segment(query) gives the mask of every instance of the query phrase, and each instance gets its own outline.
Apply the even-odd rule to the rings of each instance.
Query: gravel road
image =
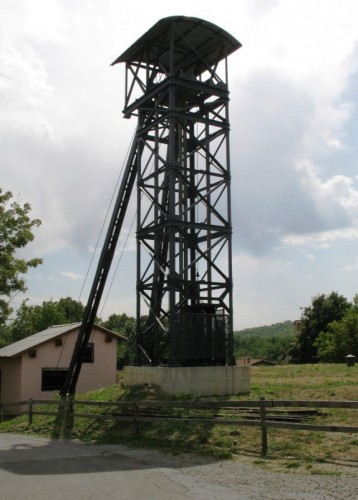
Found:
[[[118,445],[94,445],[71,441],[60,441],[24,435],[0,434],[0,498],[8,500],[17,500],[21,498],[29,498],[59,500],[70,498],[78,500],[106,499],[135,500],[144,498],[150,500],[231,500],[244,499],[305,500],[358,499],[358,472],[353,468],[349,473],[338,476],[326,475],[305,475],[297,473],[277,473],[237,461],[208,461],[200,457],[186,456],[178,456],[145,450],[131,449]]]

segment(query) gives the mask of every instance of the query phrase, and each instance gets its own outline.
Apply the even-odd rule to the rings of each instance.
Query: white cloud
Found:
[[[72,281],[77,281],[85,279],[83,278],[85,277],[80,274],[72,272],[64,272],[66,271],[59,273],[66,278],[67,278]]]
[[[235,144],[233,168],[234,222],[240,230],[241,246],[248,251],[261,254],[270,251],[289,235],[311,234],[329,230],[347,229],[354,223],[355,217],[357,191],[353,179],[345,175],[337,174],[325,180],[320,177],[323,169],[311,160],[322,149],[307,147],[309,133],[312,117],[316,112],[311,98],[290,80],[284,79],[275,73],[253,73],[242,88],[239,102],[235,102],[235,109],[240,109],[240,115],[234,115],[233,121],[239,128],[239,140]],[[339,125],[334,121],[334,131],[340,130],[347,121],[341,120]],[[313,143],[317,134],[315,132],[310,135]]]
[[[354,241],[358,240],[358,228],[349,228],[345,230],[344,229],[340,230],[324,231],[318,233],[310,234],[291,235],[289,234],[283,238],[284,243],[291,246],[305,246],[318,249],[322,249],[331,247],[335,242],[340,241]]]
[[[315,261],[316,259],[316,257],[313,253],[309,252],[305,251],[307,250],[302,250],[302,254],[308,259],[312,261]]]
[[[309,193],[316,206],[317,210],[321,215],[323,232],[328,226],[332,226],[332,233],[337,237],[343,233],[350,234],[358,229],[358,188],[356,179],[340,174],[336,174],[324,181],[318,177],[317,171],[320,169],[307,159],[299,163],[298,168],[302,173],[301,182],[307,193]]]
[[[342,271],[357,271],[358,269],[358,256],[356,256],[354,261],[353,263],[342,267]]]
[[[344,128],[355,110],[353,104],[348,102],[338,104],[328,100],[322,104],[318,101],[315,102],[315,106],[312,112],[311,118],[304,136],[304,146],[306,151],[312,154],[322,149],[338,150],[346,148],[344,133]]]
[[[311,96],[321,105],[335,98],[346,84],[347,79],[357,68],[357,60],[353,58],[353,49],[357,39],[357,6],[355,0],[344,0],[340,2],[333,0],[316,0],[314,6],[310,0],[282,0],[275,3],[269,2],[269,9],[259,8],[267,2],[255,2],[252,15],[240,23],[238,27],[239,38],[243,44],[238,63],[245,75],[251,74],[256,68],[276,70],[285,78],[289,77],[301,86],[309,90]],[[260,10],[267,15],[258,16]],[[247,3],[251,6],[251,1]]]
[[[255,324],[277,318],[294,317],[297,303],[305,303],[303,295],[314,296],[326,273],[320,255],[327,251],[332,259],[335,245],[356,243],[358,232],[357,148],[355,139],[357,123],[358,5],[356,0],[239,0],[235,3],[224,0],[219,10],[212,0],[184,1],[180,4],[183,14],[206,18],[227,30],[243,43],[243,47],[229,58],[230,90],[231,94],[233,209],[235,251],[241,255],[235,274],[240,285],[241,310],[247,307],[245,322]],[[0,6],[0,150],[2,161],[2,185],[33,205],[33,215],[44,221],[31,248],[33,255],[45,256],[43,294],[50,292],[60,297],[62,283],[45,287],[46,274],[57,277],[63,269],[74,269],[63,261],[50,274],[48,261],[66,251],[66,258],[83,262],[89,258],[87,249],[95,243],[135,125],[134,120],[122,120],[124,75],[122,67],[110,68],[109,64],[161,17],[172,15],[172,4],[161,0],[131,4],[110,0],[100,5],[92,0],[61,2],[57,0],[4,0]],[[78,273],[70,271],[62,277],[64,289],[68,291],[68,282]],[[110,309],[115,309],[118,301],[109,299]],[[131,236],[127,249],[132,250],[135,245]],[[122,302],[128,309],[130,300],[126,295]],[[255,319],[255,309],[262,311]]]

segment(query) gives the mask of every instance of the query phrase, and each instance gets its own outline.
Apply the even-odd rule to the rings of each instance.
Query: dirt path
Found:
[[[72,441],[59,441],[24,435],[0,434],[0,498],[15,500],[19,498],[29,498],[59,500],[70,498],[78,500],[105,498],[125,500],[149,499],[184,500],[225,500],[244,499],[305,500],[358,499],[358,477],[356,473],[341,476],[286,474],[279,474],[235,461],[207,461],[202,458],[187,456],[174,456],[146,450],[135,450],[117,445],[93,445]]]

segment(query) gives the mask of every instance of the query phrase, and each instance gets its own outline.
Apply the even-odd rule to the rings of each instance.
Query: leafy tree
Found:
[[[69,297],[65,298],[60,298],[57,303],[58,310],[61,310],[66,319],[65,323],[70,323],[82,321],[82,319],[84,312],[84,305],[79,301],[77,301]]]
[[[8,191],[4,193],[0,188],[0,328],[2,328],[12,311],[10,304],[12,298],[17,294],[26,291],[25,281],[24,276],[30,268],[36,268],[43,261],[38,258],[28,260],[18,257],[17,252],[34,239],[33,228],[40,225],[41,221],[37,219],[31,219],[29,215],[31,207],[28,203],[22,205],[17,201],[12,201],[12,193]]]
[[[136,322],[135,318],[128,316],[124,313],[122,314],[112,314],[103,324],[104,327],[125,336],[129,341],[126,343],[119,343],[117,349],[117,355],[118,365],[121,366],[132,364],[136,357]]]
[[[316,342],[321,332],[325,332],[329,331],[329,325],[334,322],[339,322],[350,308],[350,304],[344,296],[340,295],[336,292],[331,292],[328,296],[321,294],[314,297],[310,306],[305,307],[301,318],[300,327],[295,342],[289,352],[291,358],[291,362],[296,363],[314,363],[318,361],[317,346]]]
[[[11,330],[8,324],[4,324],[6,325],[2,325],[0,329],[0,348],[1,348],[11,343]]]
[[[344,315],[340,321],[335,321],[328,325],[327,331],[321,332],[316,340],[315,345],[317,349],[317,357],[320,362],[342,362],[347,354],[352,354],[358,356],[358,296],[355,296],[351,308],[347,309]]]
[[[68,297],[62,298],[58,301],[45,301],[40,305],[35,305],[27,306],[27,301],[23,301],[19,309],[17,310],[16,317],[8,329],[7,336],[8,343],[14,342],[33,334],[46,329],[51,326],[58,324],[65,324],[75,322],[81,322],[84,310],[83,304]]]

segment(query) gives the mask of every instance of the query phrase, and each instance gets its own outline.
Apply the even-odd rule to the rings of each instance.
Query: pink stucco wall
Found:
[[[65,369],[69,366],[77,336],[78,330],[58,337],[63,339],[63,346],[55,346],[55,340],[51,340],[35,348],[37,357],[30,357],[28,351],[18,357],[11,359],[0,359],[1,381],[1,403],[32,399],[51,399],[55,396],[53,391],[41,391],[42,368],[50,369],[59,368]],[[107,335],[99,330],[94,330],[89,341],[94,344],[94,363],[83,363],[77,386],[77,392],[79,393],[116,383],[116,347],[117,343],[114,338],[110,343],[106,341]]]
[[[21,358],[17,358],[15,359],[4,359],[0,360],[1,379],[0,396],[0,402],[12,402],[21,400]]]

